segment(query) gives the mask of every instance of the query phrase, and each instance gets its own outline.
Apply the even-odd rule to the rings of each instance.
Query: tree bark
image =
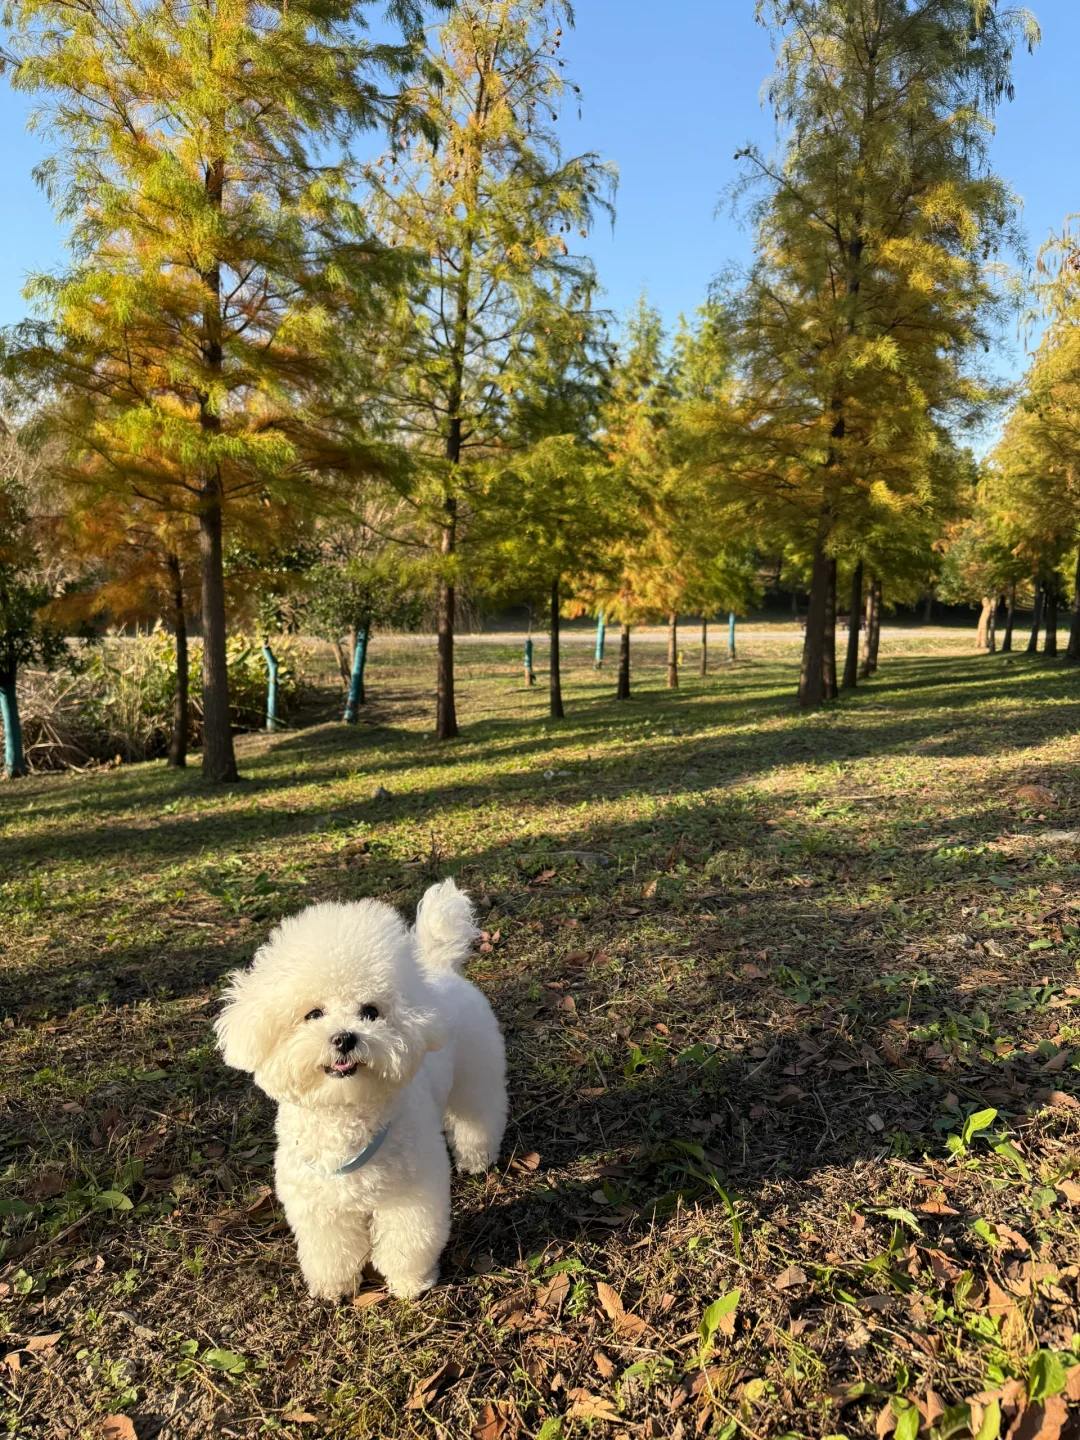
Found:
[[[857,688],[859,646],[863,601],[863,564],[861,559],[856,566],[852,576],[849,606],[849,625],[842,688],[847,689]]]
[[[189,721],[189,690],[190,686],[188,640],[181,567],[178,556],[170,552],[166,560],[169,576],[170,618],[176,645],[176,688],[174,694],[172,730],[166,765],[175,768],[186,768]]]
[[[867,590],[865,618],[865,632],[862,661],[860,666],[859,677],[865,679],[869,678],[876,672],[880,625],[881,582],[875,578],[870,579]]]
[[[816,539],[798,696],[799,704],[805,708],[816,708],[822,703],[825,691],[825,655],[828,594],[831,563],[824,550],[824,534],[821,528]]]
[[[996,653],[997,646],[996,639],[997,614],[1000,597],[995,594],[991,599],[990,609],[987,626],[987,651],[991,654]]]
[[[436,735],[439,740],[448,740],[458,737],[458,728],[456,718],[454,660],[455,587],[445,575],[439,581],[437,605],[438,655]],[[441,552],[448,560],[455,552],[457,504],[456,498],[448,495],[443,503],[446,517],[442,533]]]
[[[631,627],[625,623],[621,626],[620,637],[619,665],[616,700],[630,700],[630,641]]]
[[[1074,580],[1074,592],[1071,607],[1071,620],[1070,635],[1066,652],[1066,658],[1071,661],[1080,660],[1080,552],[1078,552],[1077,562]]]
[[[1011,652],[1012,647],[1015,611],[1016,584],[1012,582],[1009,587],[1007,599],[1007,609],[1006,626],[1001,648],[1003,654]]]
[[[933,615],[934,596],[932,590],[927,593],[925,598],[924,609],[923,624],[927,625],[931,622]]]
[[[989,639],[990,622],[993,608],[996,603],[996,597],[984,596],[981,603],[981,611],[978,623],[975,646],[977,650],[985,652],[990,648]]]
[[[596,644],[593,669],[598,671],[603,668],[606,633],[605,613],[600,611],[597,618]]]
[[[202,772],[205,779],[215,784],[236,782],[239,778],[233,745],[228,689],[225,593],[223,571],[221,481],[216,473],[204,482],[199,517],[199,548],[202,604],[203,654],[202,677],[203,732]]]
[[[7,778],[12,779],[25,777],[29,773],[24,753],[16,687],[16,677],[14,667],[9,675],[0,676],[0,717],[4,730],[4,770]]]
[[[1045,620],[1045,636],[1043,653],[1048,656],[1056,657],[1058,653],[1057,633],[1058,627],[1058,597],[1056,584],[1052,583],[1046,587]]]
[[[678,688],[679,684],[677,653],[677,617],[676,613],[669,613],[668,620],[667,683],[667,688]]]
[[[880,578],[875,578],[874,585],[874,594],[870,640],[870,675],[876,674],[878,666],[881,625],[882,603],[882,582]]]
[[[837,562],[832,558],[829,563],[828,580],[826,595],[825,629],[823,659],[823,693],[826,700],[836,699],[838,695],[835,642],[836,617]]]
[[[203,460],[200,486],[198,527],[203,641],[203,727],[202,774],[211,783],[233,783],[239,779],[233,744],[229,701],[226,644],[227,628],[223,563],[223,481],[218,459]],[[200,275],[206,291],[202,314],[201,350],[204,365],[209,376],[219,378],[223,368],[220,265],[214,264]],[[199,424],[205,438],[212,443],[221,433],[221,420],[211,388],[199,397]],[[222,210],[225,184],[225,159],[217,157],[206,166],[205,187],[212,209]]]
[[[331,642],[337,660],[340,678],[343,685],[347,688],[350,682],[351,669],[341,642],[340,638],[334,638]]]
[[[701,654],[699,674],[703,678],[707,677],[708,670],[707,663],[708,639],[708,624],[707,620],[702,620],[701,647]]]
[[[1037,578],[1033,581],[1034,597],[1034,612],[1032,625],[1026,653],[1031,654],[1037,653],[1038,647],[1038,640],[1042,622],[1043,598],[1043,590]]]
[[[552,719],[563,719],[564,715],[561,687],[560,624],[560,604],[559,579],[552,580],[550,606],[550,647],[551,651],[549,665],[550,687],[550,714]]]

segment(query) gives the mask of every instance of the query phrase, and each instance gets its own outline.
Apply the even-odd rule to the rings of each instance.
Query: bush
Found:
[[[27,760],[34,770],[81,768],[114,761],[139,761],[166,755],[170,742],[175,686],[175,642],[171,635],[159,629],[147,637],[112,637],[86,650],[74,675],[25,670],[19,678],[19,696]],[[268,676],[259,643],[242,636],[228,641],[228,669],[232,720],[238,730],[263,728]],[[273,647],[278,658],[278,713],[284,720],[305,689],[302,656],[290,641],[277,641]],[[201,673],[201,641],[190,641],[190,744],[194,749],[202,744]]]

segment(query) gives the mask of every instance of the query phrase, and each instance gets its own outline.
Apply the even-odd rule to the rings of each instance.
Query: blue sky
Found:
[[[567,150],[595,149],[618,165],[621,177],[614,234],[604,226],[590,241],[610,307],[622,313],[645,287],[670,323],[700,303],[710,279],[730,261],[748,257],[749,237],[717,202],[735,172],[734,152],[749,140],[771,144],[772,122],[760,106],[760,88],[772,65],[768,34],[753,22],[754,0],[577,0],[577,26],[563,38],[567,72],[582,89],[582,120],[568,104],[561,125]],[[1073,209],[1080,210],[1080,152],[1075,115],[1076,71],[1080,56],[1080,7],[1075,0],[1035,0],[1045,40],[1034,58],[1020,57],[1016,66],[1017,98],[999,111],[994,163],[1025,200],[1025,224],[1033,250]],[[0,193],[4,198],[5,222],[0,228],[0,325],[19,319],[26,311],[19,293],[29,271],[54,265],[61,257],[61,239],[29,172],[44,152],[40,140],[25,133],[27,103],[0,80]],[[1008,368],[1022,367],[1022,345],[1012,336]]]

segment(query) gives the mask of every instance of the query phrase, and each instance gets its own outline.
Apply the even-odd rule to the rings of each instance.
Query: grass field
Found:
[[[217,792],[157,764],[27,780],[0,788],[0,969],[3,1072],[0,1416],[12,1435],[53,1437],[250,1436],[641,1437],[916,1436],[1060,1440],[1080,1389],[1080,1085],[1080,671],[1040,657],[972,656],[968,634],[886,635],[879,677],[840,705],[807,717],[792,705],[797,649],[749,643],[737,663],[699,681],[691,643],[681,690],[664,691],[660,643],[636,647],[636,698],[617,706],[613,670],[594,675],[583,652],[569,655],[566,722],[546,721],[544,688],[522,689],[517,647],[479,643],[461,647],[461,740],[441,747],[429,738],[432,653],[383,643],[372,652],[368,714],[355,730],[317,717],[290,734],[240,739],[244,784]],[[211,1027],[223,975],[248,959],[275,919],[314,898],[381,896],[409,910],[432,878],[454,873],[480,901],[486,938],[469,971],[492,999],[509,1041],[513,1113],[502,1162],[484,1178],[454,1181],[454,1227],[439,1287],[417,1303],[391,1301],[375,1283],[338,1309],[308,1301],[271,1190],[271,1108],[216,1058]]]

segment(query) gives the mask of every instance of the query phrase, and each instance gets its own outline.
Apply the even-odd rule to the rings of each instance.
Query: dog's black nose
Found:
[[[351,1032],[340,1032],[331,1037],[331,1044],[343,1053],[347,1053],[353,1049],[357,1042],[357,1036]]]

